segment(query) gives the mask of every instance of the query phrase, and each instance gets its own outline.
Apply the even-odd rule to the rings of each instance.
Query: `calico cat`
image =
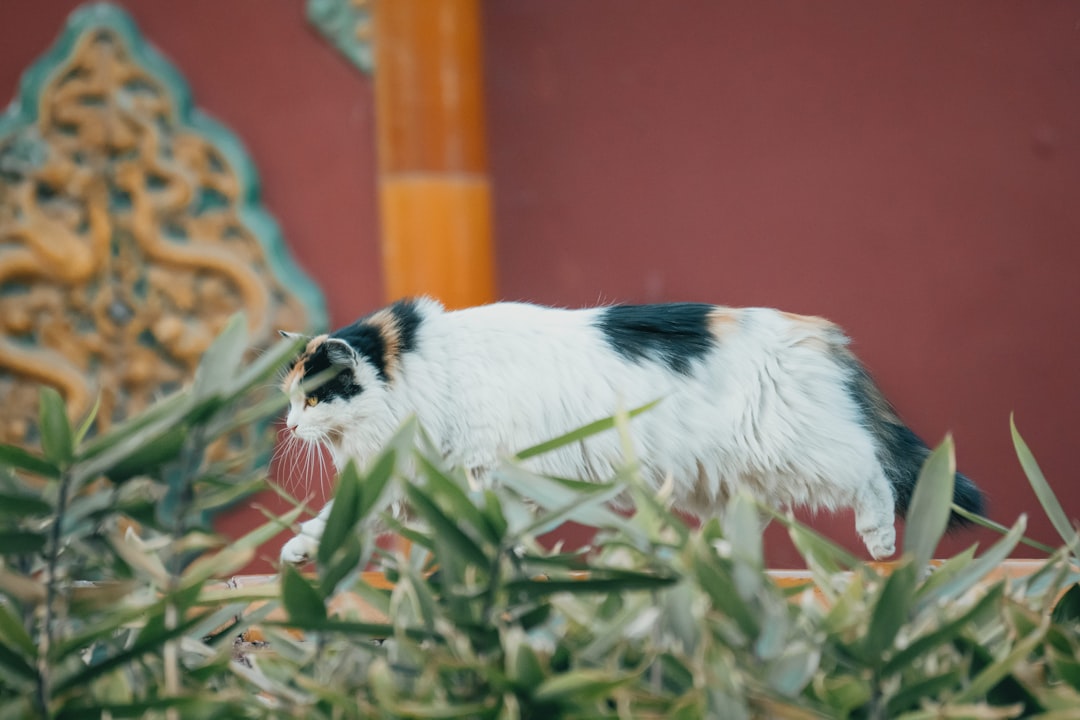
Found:
[[[657,487],[671,473],[676,507],[699,517],[718,511],[733,492],[742,488],[775,507],[854,508],[857,530],[873,558],[888,558],[895,550],[894,516],[905,512],[928,447],[900,419],[848,347],[848,338],[827,320],[762,308],[737,309],[703,304],[617,305],[575,311],[517,303],[501,303],[448,312],[432,299],[402,300],[332,333],[312,338],[282,382],[290,401],[286,429],[302,442],[326,444],[339,470],[352,457],[363,468],[409,415],[415,415],[450,463],[481,476],[506,456],[624,409],[661,401],[630,423],[645,480]],[[623,460],[619,436],[612,430],[530,460],[532,470],[557,476],[593,480],[610,478]],[[330,504],[282,548],[282,561],[297,563],[314,556]],[[967,477],[956,475],[954,502],[971,512],[982,513],[982,493]],[[308,391],[302,381],[320,373],[332,379]]]

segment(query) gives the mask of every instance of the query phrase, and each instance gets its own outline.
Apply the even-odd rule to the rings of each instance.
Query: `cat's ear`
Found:
[[[331,363],[335,365],[352,367],[355,363],[357,358],[356,352],[350,344],[343,340],[336,338],[327,338],[325,341],[327,356]]]
[[[300,333],[289,332],[282,330],[278,330],[279,334],[284,338],[295,340],[302,339],[309,339],[308,337]]]

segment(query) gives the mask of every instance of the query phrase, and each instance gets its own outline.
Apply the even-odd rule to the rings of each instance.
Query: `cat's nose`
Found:
[[[291,433],[295,434],[297,426],[297,423],[290,421],[286,421],[286,429]]]

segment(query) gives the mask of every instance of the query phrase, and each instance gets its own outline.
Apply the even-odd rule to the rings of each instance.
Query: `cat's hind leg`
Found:
[[[873,478],[862,486],[857,493],[853,507],[855,512],[856,529],[873,558],[879,560],[892,556],[895,551],[895,503],[891,489],[883,473],[877,472]]]

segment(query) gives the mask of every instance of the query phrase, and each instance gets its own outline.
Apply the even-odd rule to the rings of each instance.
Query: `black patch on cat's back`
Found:
[[[692,362],[707,354],[714,347],[715,339],[709,328],[709,316],[715,306],[699,303],[670,303],[672,304],[618,305],[602,309],[598,315],[595,324],[611,348],[628,360],[639,362],[646,360],[663,363],[672,371],[682,374],[689,374]]]
[[[423,318],[417,308],[417,303],[413,300],[401,300],[392,304],[388,309],[395,322],[399,338],[398,355],[414,351],[417,346],[417,338],[418,330]]]

